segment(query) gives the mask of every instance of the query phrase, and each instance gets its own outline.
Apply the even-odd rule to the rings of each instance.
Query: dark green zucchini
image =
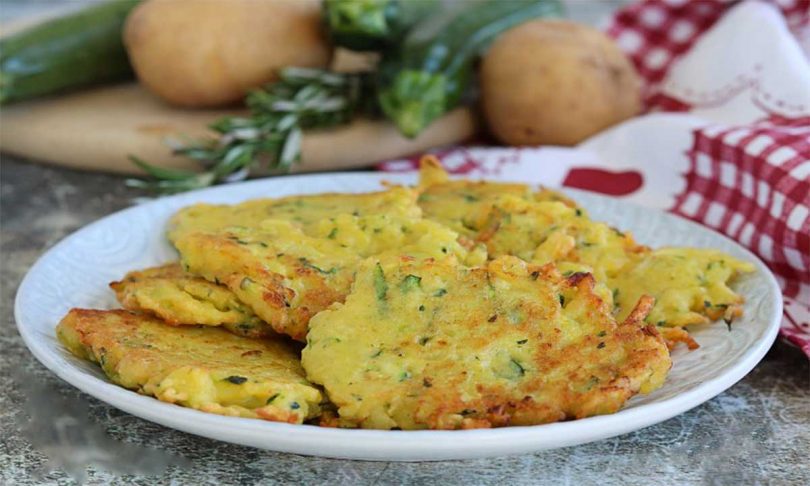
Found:
[[[323,7],[324,18],[333,43],[352,50],[365,51],[385,50],[403,38],[411,26],[437,9],[439,5],[438,0],[324,0]]]
[[[409,137],[415,137],[433,121],[458,105],[471,83],[475,59],[501,33],[519,24],[535,18],[561,15],[562,9],[559,0],[500,0],[480,1],[468,0],[465,8],[439,28],[434,36],[426,40],[420,39],[419,24],[413,30],[415,34],[409,36],[398,51],[385,55],[380,66],[378,91],[379,103],[386,116],[394,122],[402,133]]]
[[[130,78],[134,76],[128,61],[121,34],[124,19],[139,0],[113,0],[83,9],[77,12],[42,23],[0,40],[0,104],[42,96],[88,85]]]

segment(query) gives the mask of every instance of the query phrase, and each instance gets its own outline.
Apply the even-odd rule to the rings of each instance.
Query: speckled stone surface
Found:
[[[267,452],[188,435],[130,416],[74,389],[41,366],[26,349],[14,326],[13,299],[20,280],[39,255],[66,235],[93,220],[130,205],[139,194],[124,187],[122,178],[26,164],[7,156],[0,163],[1,190],[0,269],[2,319],[0,329],[0,484],[71,484],[74,480],[64,470],[71,470],[77,478],[84,471],[86,484],[228,484],[321,483],[372,484],[405,483],[432,484],[651,484],[674,485],[697,484],[810,484],[810,364],[798,350],[779,341],[752,373],[719,397],[671,420],[625,436],[584,445],[528,455],[483,460],[430,463],[380,463],[334,460]],[[52,422],[78,424],[89,432],[75,436],[77,426],[50,430]]]

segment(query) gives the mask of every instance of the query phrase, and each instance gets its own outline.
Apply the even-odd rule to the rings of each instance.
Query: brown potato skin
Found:
[[[631,62],[611,39],[593,28],[567,21],[538,20],[525,23],[508,31],[499,37],[484,58],[481,69],[482,100],[484,113],[491,131],[499,141],[511,145],[574,145],[597,132],[637,114],[641,108],[640,90],[641,82]]]
[[[320,1],[314,0],[148,0],[137,7],[126,20],[123,36],[131,62],[142,84],[169,103],[184,107],[210,107],[226,105],[240,101],[247,91],[277,79],[277,69],[287,66],[326,67],[330,59],[332,50],[323,33],[320,16]]]

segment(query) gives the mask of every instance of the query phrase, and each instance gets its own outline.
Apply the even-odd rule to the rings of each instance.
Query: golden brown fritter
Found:
[[[185,234],[175,242],[184,264],[189,271],[210,281],[224,285],[277,331],[303,341],[311,317],[335,302],[342,302],[349,290],[356,266],[363,257],[389,252],[399,255],[440,258],[452,255],[462,259],[486,260],[485,253],[469,252],[458,243],[457,234],[433,222],[415,218],[384,215],[356,216],[350,214],[337,216],[315,224],[309,229],[315,236],[309,235],[292,223],[280,220],[265,220],[258,229],[235,227],[217,232]]]
[[[585,210],[564,195],[546,188],[534,193],[528,185],[461,180],[451,180],[435,158],[426,157],[421,160],[418,202],[425,217],[449,226],[473,241],[485,244],[490,259],[505,255],[517,256],[532,263],[565,262],[583,264],[601,281],[623,267],[633,253],[644,250],[630,235],[589,219]]]
[[[154,317],[123,310],[109,311],[74,309],[57,325],[57,337],[74,355],[98,363],[112,382],[170,403],[218,414],[293,423],[300,423],[319,414],[322,394],[306,380],[298,355],[291,343],[284,339],[250,339],[236,336],[223,330],[211,327],[167,326]]]
[[[527,201],[508,196],[497,198],[483,230],[478,235],[477,240],[486,244],[491,259],[503,255],[514,255],[532,263],[567,262],[586,265],[599,281],[605,281],[622,270],[631,260],[634,254],[648,250],[634,241],[631,235],[614,229],[606,224],[592,221],[583,209],[571,207],[559,202],[543,202]]]
[[[214,233],[193,233],[182,236],[175,243],[181,255],[182,263],[191,273],[226,287],[276,331],[300,341],[306,337],[308,319],[332,303],[343,299],[350,286],[354,265],[359,259],[356,255],[330,240],[310,237],[288,223],[278,222],[277,226],[260,231],[243,228],[234,228]]]
[[[531,201],[554,201],[576,207],[574,202],[559,192],[544,188],[534,192],[531,187],[525,184],[466,180],[460,179],[452,180],[434,156],[424,156],[420,162],[420,178],[418,186],[419,194],[417,201],[424,217],[449,227],[465,237],[475,239],[481,231],[485,229],[493,207],[502,196],[510,196],[520,200]]]
[[[456,264],[452,260],[419,262],[406,258],[367,259],[361,266],[347,300],[313,317],[302,361],[310,381],[323,385],[345,425],[356,424],[365,428],[448,429],[537,424],[615,412],[633,395],[660,388],[671,365],[668,350],[654,326],[642,322],[653,301],[643,297],[636,310],[620,325],[611,317],[610,306],[594,293],[594,278],[581,272],[564,278],[553,265],[533,266],[513,257],[501,257],[484,267],[470,268]]]
[[[435,159],[430,157],[426,157],[421,160],[418,204],[424,217],[440,223],[469,238],[474,238],[482,228],[493,200],[502,195],[509,194],[519,198],[531,199],[531,191],[528,185],[520,184],[504,184],[481,181],[451,180]]]
[[[251,309],[238,300],[234,294],[226,287],[186,273],[179,263],[169,263],[161,266],[128,273],[122,280],[110,284],[122,306],[130,310],[147,312],[160,318],[169,325],[192,325],[221,326],[238,335],[249,337],[263,337],[277,335],[270,326],[257,317]]]
[[[728,287],[729,282],[741,274],[753,271],[754,266],[716,250],[696,248],[665,248],[639,254],[619,273],[607,282],[614,291],[614,303],[617,307],[617,316],[620,320],[630,312],[633,301],[643,294],[656,298],[656,304],[646,321],[659,326],[676,327],[707,323],[711,320],[723,318],[728,323],[742,314],[743,297]]]
[[[409,217],[419,217],[420,211],[415,202],[417,195],[415,190],[399,187],[387,191],[356,194],[327,193],[284,197],[276,199],[256,199],[233,205],[197,204],[181,209],[170,219],[168,231],[169,239],[174,242],[184,234],[202,232],[215,232],[226,228],[238,226],[256,229],[265,219],[271,219],[288,221],[306,231],[314,224],[343,213],[359,216],[379,214]]]

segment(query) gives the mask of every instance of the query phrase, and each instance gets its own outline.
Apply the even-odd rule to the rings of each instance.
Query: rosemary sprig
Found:
[[[149,180],[127,179],[127,185],[166,194],[206,187],[221,182],[231,182],[246,178],[253,166],[263,165],[268,169],[286,173],[300,158],[302,134],[305,129],[330,127],[346,123],[359,111],[369,108],[367,101],[375,99],[374,94],[369,92],[370,84],[368,75],[335,73],[316,69],[300,68],[285,68],[280,73],[279,81],[249,94],[245,101],[251,113],[246,117],[225,117],[211,124],[210,128],[218,134],[216,138],[204,141],[198,141],[176,147],[173,153],[198,161],[205,169],[202,173],[156,167],[134,156],[129,158],[150,176]]]

